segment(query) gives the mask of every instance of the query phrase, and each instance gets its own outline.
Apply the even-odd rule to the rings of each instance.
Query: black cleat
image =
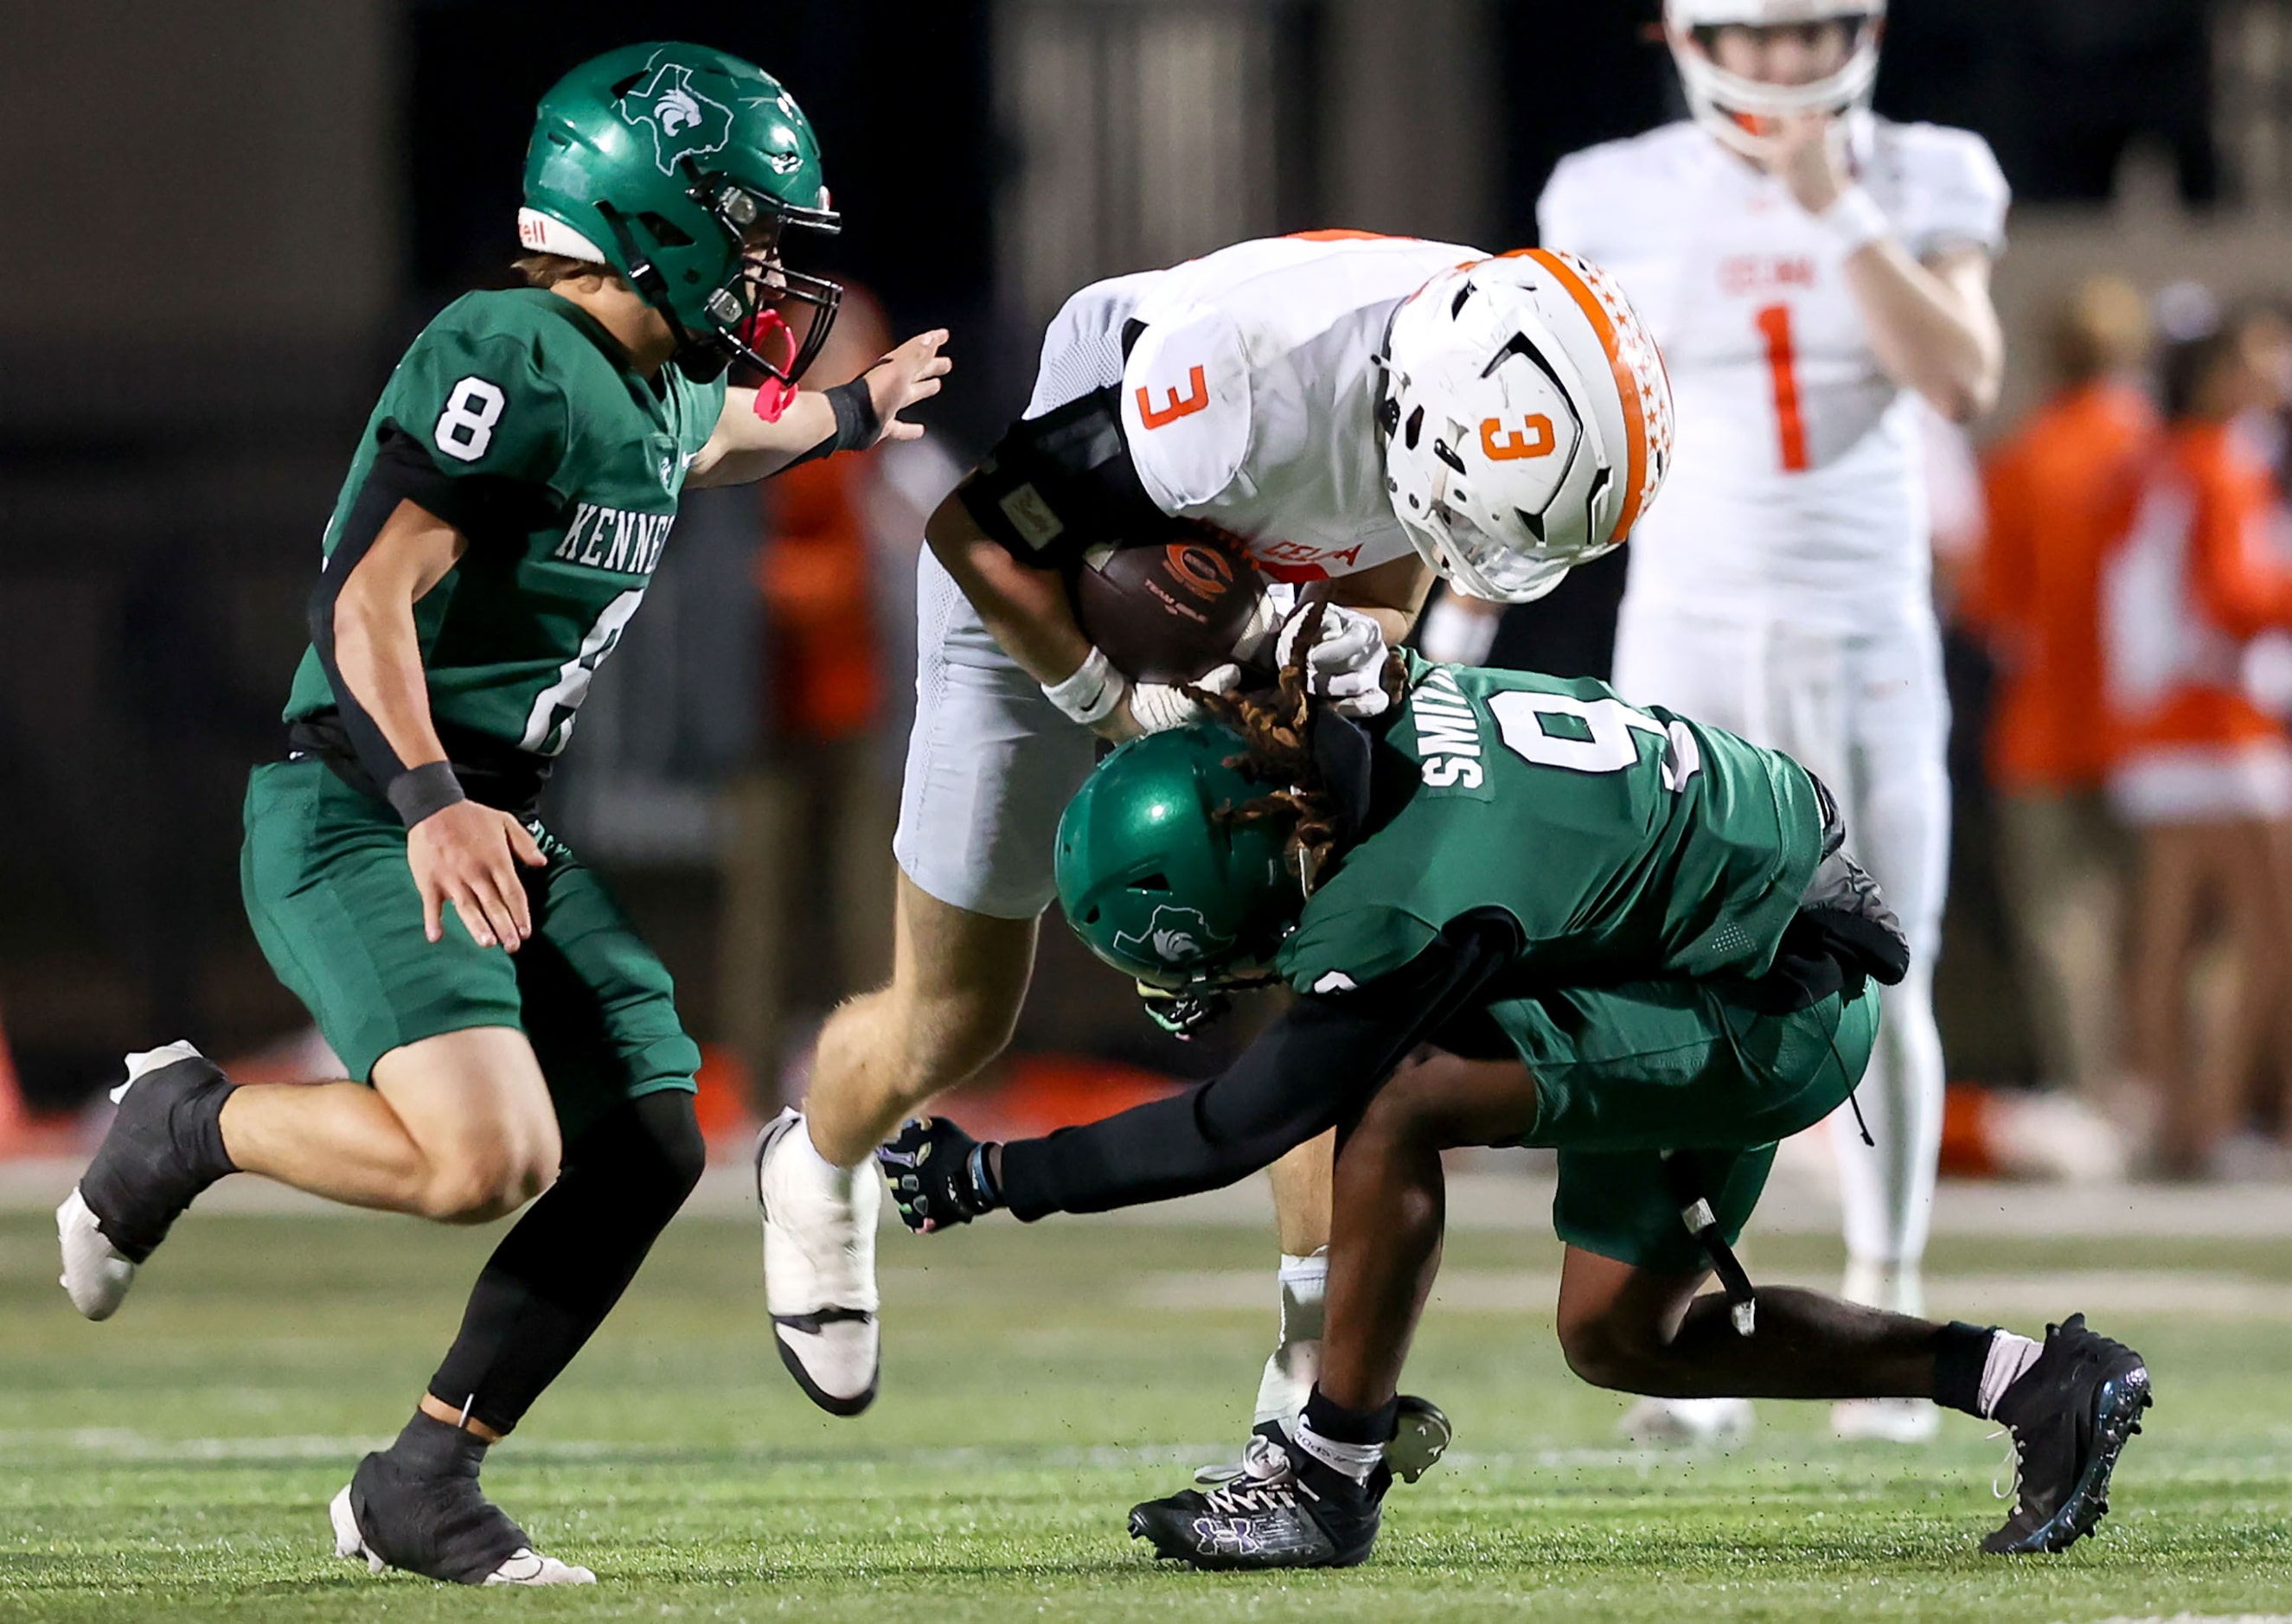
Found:
[[[2004,1524],[1983,1540],[1982,1550],[1995,1555],[2060,1552],[2094,1531],[2107,1509],[2107,1491],[2113,1468],[2131,1435],[2140,1432],[2139,1417],[2152,1403],[2149,1374],[2142,1357],[2128,1347],[2089,1331],[2080,1313],[2049,1329],[2042,1354],[1999,1399],[1993,1416],[2010,1431],[2016,1459],[2016,1504]]]
[[[1185,1562],[1199,1569],[1222,1571],[1352,1566],[1371,1555],[1381,1521],[1381,1501],[1392,1476],[1382,1465],[1364,1484],[1289,1445],[1272,1443],[1261,1435],[1253,1437],[1245,1475],[1206,1493],[1194,1489],[1133,1507],[1129,1519],[1129,1533],[1153,1545],[1157,1558]]]
[[[139,1267],[165,1238],[173,1223],[204,1189],[233,1169],[222,1148],[219,1120],[222,1105],[233,1088],[222,1072],[187,1042],[128,1057],[128,1081],[112,1095],[119,1108],[95,1156],[57,1213],[63,1284],[77,1308],[89,1320],[105,1320],[119,1307]]]
[[[547,1585],[594,1583],[593,1572],[535,1553],[524,1531],[487,1498],[479,1485],[477,1468],[484,1450],[472,1444],[437,1471],[411,1466],[393,1451],[369,1452],[329,1507],[337,1556],[365,1560],[374,1574],[392,1567],[442,1581],[471,1585]]]

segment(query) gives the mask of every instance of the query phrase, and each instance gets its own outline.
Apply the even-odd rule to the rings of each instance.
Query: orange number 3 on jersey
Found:
[[[1142,385],[1135,391],[1142,422],[1148,430],[1157,430],[1183,417],[1204,410],[1209,403],[1204,367],[1196,364],[1190,370],[1187,393],[1182,398],[1174,387],[1167,390],[1167,405],[1158,409],[1151,406],[1150,390]]]
[[[1480,428],[1481,448],[1490,460],[1500,462],[1546,456],[1555,449],[1556,440],[1553,424],[1548,417],[1540,414],[1525,416],[1521,429],[1507,430],[1498,438],[1502,421],[1493,417],[1484,420]]]

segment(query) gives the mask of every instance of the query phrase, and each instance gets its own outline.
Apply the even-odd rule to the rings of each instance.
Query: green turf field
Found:
[[[749,1225],[705,1217],[676,1225],[617,1319],[488,1468],[492,1491],[549,1549],[596,1568],[601,1585],[577,1593],[470,1592],[364,1571],[332,1558],[323,1507],[359,1454],[395,1431],[440,1353],[488,1237],[384,1219],[193,1216],[110,1324],[81,1323],[53,1285],[52,1234],[36,1216],[0,1217],[0,1620],[494,1618],[1166,1619],[1179,1608],[1252,1619],[2064,1619],[2292,1613],[2292,1244],[2251,1242],[1937,1243],[1935,1272],[1999,1280],[2102,1263],[2157,1287],[2151,1309],[2094,1316],[2148,1354],[2159,1403],[2119,1475],[2103,1536],[2063,1557],[2006,1564],[1975,1554],[2001,1450],[1973,1421],[1948,1417],[1941,1445],[1912,1451],[1828,1442],[1823,1409],[1768,1405],[1754,1443],[1729,1457],[1660,1456],[1619,1450],[1610,1431],[1621,1403],[1567,1376],[1537,1301],[1558,1258],[1549,1240],[1483,1232],[1454,1236],[1448,1262],[1457,1298],[1428,1323],[1410,1377],[1457,1420],[1459,1452],[1432,1479],[1394,1493],[1374,1563],[1352,1573],[1231,1577],[1156,1570],[1122,1533],[1129,1502],[1177,1487],[1207,1448],[1237,1442],[1270,1330],[1270,1240],[1246,1229],[994,1225],[928,1242],[886,1236],[884,1396],[859,1421],[832,1421],[803,1402],[768,1348]],[[1766,1274],[1827,1269],[1833,1242],[1762,1242],[1754,1266]]]

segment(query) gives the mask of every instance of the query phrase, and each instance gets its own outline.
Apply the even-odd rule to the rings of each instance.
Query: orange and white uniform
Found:
[[[2121,816],[2136,824],[2292,817],[2292,750],[2281,722],[2264,711],[2246,691],[2241,667],[2247,645],[2264,631],[2292,627],[2292,569],[2274,555],[2268,532],[2278,508],[2265,463],[2232,425],[2197,424],[2173,432],[2144,483],[2126,537],[2108,564],[2103,586],[2108,701],[2114,716],[2115,748],[2109,788]]]
[[[1142,486],[1163,512],[1204,519],[1239,536],[1260,568],[1279,582],[1299,583],[1353,574],[1415,554],[1385,494],[1383,442],[1374,418],[1381,380],[1375,364],[1395,309],[1440,271],[1487,255],[1469,245],[1335,232],[1244,242],[1171,268],[1101,281],[1075,293],[1048,326],[1027,418],[1039,417],[1094,390],[1118,386],[1125,439]],[[928,896],[996,917],[1034,918],[1053,896],[1052,856],[1057,817],[1094,765],[1097,738],[1054,708],[1035,680],[1005,654],[935,556],[926,550],[919,564],[917,712],[910,740],[894,854],[903,870]]]
[[[2115,753],[2105,710],[2094,703],[2104,685],[2101,596],[2104,562],[2126,530],[2159,430],[2154,410],[2141,391],[2123,382],[2097,381],[2051,400],[1989,457],[1984,472],[1987,530],[1960,608],[1983,631],[1997,655],[2000,679],[1986,747],[1991,783],[2006,793],[2065,793],[2102,789]]]
[[[1836,238],[1798,205],[1783,181],[1730,149],[1699,124],[1683,121],[1578,153],[1560,163],[1538,205],[1543,244],[1598,262],[1622,285],[1662,349],[1675,399],[1676,446],[1664,492],[1634,531],[1612,675],[1626,698],[1675,709],[1798,759],[1840,796],[1852,844],[1901,917],[1917,957],[1909,977],[1884,993],[1880,1042],[1858,1098],[1877,1146],[1838,1133],[1848,1252],[1896,1286],[1849,1283],[1849,1295],[1916,1313],[1915,1264],[1925,1244],[1941,1114],[1943,1063],[1930,992],[1949,864],[1948,703],[1931,593],[1931,527],[1919,405],[1880,365]],[[1843,116],[1852,171],[1912,258],[1966,246],[1999,251],[2009,189],[1980,136],[1852,112]]]

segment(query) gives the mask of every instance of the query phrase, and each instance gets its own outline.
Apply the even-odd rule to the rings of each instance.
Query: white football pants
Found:
[[[1864,1145],[1852,1110],[1842,1109],[1830,1121],[1840,1167],[1850,1275],[1907,1276],[1887,1307],[1917,1313],[1916,1274],[1927,1239],[1943,1112],[1944,1064],[1932,1004],[1932,977],[1947,880],[1949,808],[1946,759],[1949,712],[1938,629],[1930,612],[1916,609],[1850,634],[1812,630],[1774,615],[1722,619],[1639,601],[1627,593],[1619,619],[1613,685],[1631,703],[1662,705],[1790,755],[1829,785],[1843,808],[1849,848],[1874,875],[1910,937],[1914,964],[1901,985],[1882,989],[1882,1024],[1870,1066],[1855,1097],[1876,1146]]]

